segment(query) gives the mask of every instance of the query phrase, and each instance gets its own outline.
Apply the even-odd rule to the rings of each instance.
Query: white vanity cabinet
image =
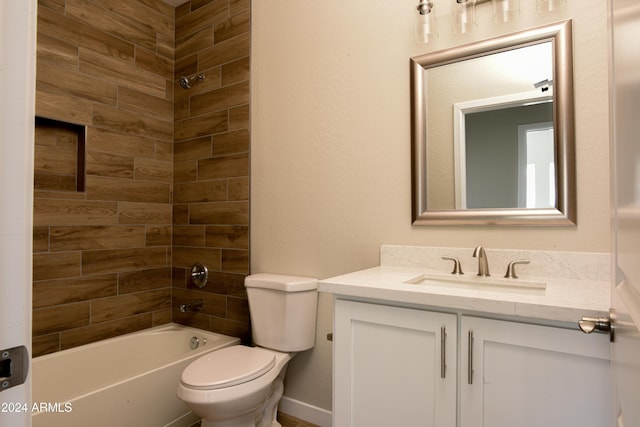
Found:
[[[370,427],[411,426],[456,427],[456,366],[457,326],[456,315],[342,300],[336,300],[335,307],[334,340],[334,388],[333,427]]]
[[[585,335],[576,330],[445,313],[365,302],[350,301],[337,298],[335,302],[334,347],[334,427],[421,426],[456,427],[610,426],[611,412],[609,377],[609,349],[608,336],[599,334]]]

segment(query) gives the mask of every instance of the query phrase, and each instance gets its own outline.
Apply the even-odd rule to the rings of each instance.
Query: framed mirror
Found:
[[[576,225],[576,204],[572,37],[571,20],[561,22],[411,58],[412,170],[412,220],[415,225]]]

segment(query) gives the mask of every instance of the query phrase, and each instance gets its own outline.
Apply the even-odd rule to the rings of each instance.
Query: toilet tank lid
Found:
[[[318,280],[315,278],[266,273],[260,273],[247,276],[245,279],[245,286],[248,288],[259,288],[272,289],[287,292],[296,292],[316,290]]]

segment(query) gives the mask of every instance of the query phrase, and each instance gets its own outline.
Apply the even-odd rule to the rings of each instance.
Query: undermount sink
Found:
[[[447,276],[440,275],[422,274],[403,283],[437,288],[458,289],[512,293],[532,295],[544,295],[546,290],[546,283],[541,282],[525,281],[518,279],[507,279],[495,278],[490,276],[486,277],[474,275],[460,276],[455,275]]]

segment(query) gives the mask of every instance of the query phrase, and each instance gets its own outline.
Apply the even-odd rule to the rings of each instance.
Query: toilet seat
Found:
[[[230,387],[250,381],[263,375],[274,367],[276,358],[274,353],[268,350],[257,347],[251,347],[236,345],[208,353],[190,364],[182,373],[181,382],[184,386],[194,389],[203,390],[215,390]]]

